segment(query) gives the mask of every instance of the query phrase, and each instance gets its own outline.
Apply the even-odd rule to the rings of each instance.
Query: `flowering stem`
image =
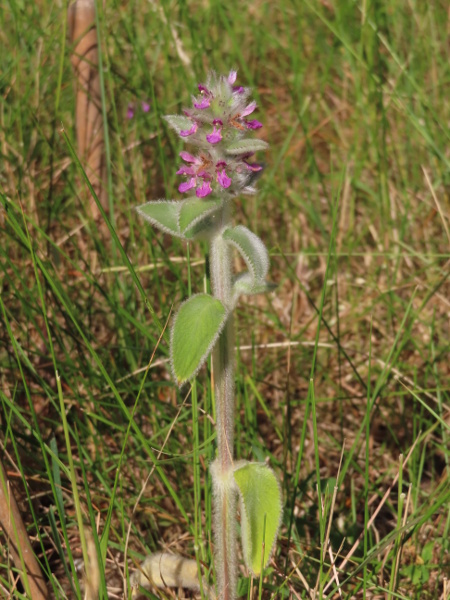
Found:
[[[236,548],[235,514],[236,510],[236,493],[230,483],[232,476],[234,432],[234,321],[231,308],[227,323],[213,351],[212,360],[216,409],[216,422],[218,455],[213,474],[214,498],[214,528],[216,552],[216,566],[218,585],[218,597],[222,600],[234,600],[236,596],[236,568],[234,559]],[[225,201],[222,212],[222,222],[217,235],[211,240],[210,249],[212,292],[226,307],[230,306],[232,292],[231,281],[231,264],[230,247],[222,238],[222,230],[230,223],[230,203]]]
[[[206,83],[198,85],[199,96],[193,98],[193,106],[184,110],[182,115],[169,115],[164,118],[181,138],[199,150],[195,155],[185,151],[179,153],[183,163],[176,173],[185,178],[177,190],[190,194],[183,202],[154,200],[138,208],[139,213],[161,230],[186,240],[210,239],[210,269],[212,294],[196,294],[183,303],[174,319],[171,334],[171,363],[175,380],[180,386],[194,377],[212,350],[212,368],[217,427],[217,457],[211,466],[213,490],[215,553],[218,594],[219,600],[236,600],[236,514],[238,493],[243,501],[242,483],[261,473],[261,466],[240,473],[241,488],[236,482],[236,466],[233,461],[234,441],[234,380],[235,374],[233,309],[241,295],[265,293],[273,288],[266,278],[269,266],[268,252],[261,239],[244,226],[232,227],[231,214],[233,200],[237,195],[255,193],[254,183],[264,166],[250,161],[255,152],[267,149],[267,143],[248,134],[263,126],[257,119],[247,119],[256,110],[256,101],[249,101],[250,89],[235,85],[237,73],[233,69],[226,77],[211,73]],[[274,490],[275,503],[281,505],[275,476],[264,468],[261,476],[270,485],[255,487],[264,491],[271,486]],[[238,252],[248,269],[233,276],[231,251]],[[251,549],[245,561],[253,573],[260,574],[263,559],[253,559]],[[259,506],[261,500],[253,501],[251,497],[248,503]],[[251,544],[246,536],[244,544],[247,551]],[[276,527],[271,538],[276,536]]]

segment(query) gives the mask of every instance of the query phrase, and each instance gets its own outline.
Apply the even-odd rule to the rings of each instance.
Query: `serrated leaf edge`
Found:
[[[229,312],[220,300],[209,294],[199,293],[191,296],[180,304],[176,313],[174,316],[170,332],[170,347],[169,352],[170,364],[172,376],[180,389],[183,384],[195,378],[211,353],[217,341],[225,326],[229,316]],[[176,319],[181,308],[190,301],[199,296],[208,296],[221,303],[225,310],[225,315],[220,327],[205,353],[201,358],[194,372],[187,378],[180,380],[175,373],[173,351],[173,338]]]

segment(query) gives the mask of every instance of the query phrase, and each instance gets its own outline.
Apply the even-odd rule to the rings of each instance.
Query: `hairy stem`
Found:
[[[213,295],[220,300],[230,311],[226,325],[213,351],[212,360],[216,409],[218,457],[212,469],[214,492],[214,520],[216,556],[215,560],[218,585],[218,597],[222,600],[234,600],[236,596],[236,565],[235,561],[236,545],[235,519],[236,507],[236,493],[233,488],[232,477],[234,433],[234,323],[231,311],[232,281],[230,247],[222,237],[223,228],[229,223],[229,205],[225,203],[220,231],[211,241],[210,251],[211,278]]]

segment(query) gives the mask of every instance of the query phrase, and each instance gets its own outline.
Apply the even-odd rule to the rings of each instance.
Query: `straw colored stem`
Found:
[[[5,534],[14,563],[20,574],[22,582],[27,593],[32,600],[47,600],[48,594],[44,578],[39,565],[32,548],[17,503],[13,494],[2,463],[0,461],[0,525]]]
[[[89,178],[103,208],[107,211],[108,205],[106,182],[106,168],[104,135],[101,102],[101,91],[98,64],[98,37],[95,19],[95,5],[93,0],[76,0],[69,9],[69,22],[71,41],[73,45],[73,50],[71,60],[75,74],[76,90],[76,113],[75,117],[77,134],[78,153]],[[100,217],[100,213],[94,201],[90,200],[89,205],[90,215],[97,221]]]

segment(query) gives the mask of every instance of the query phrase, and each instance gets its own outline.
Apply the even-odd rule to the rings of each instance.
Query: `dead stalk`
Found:
[[[100,81],[98,63],[98,39],[95,16],[95,5],[93,0],[77,0],[70,6],[68,16],[70,32],[70,37],[73,47],[71,62],[75,73],[76,97],[76,113],[75,118],[78,148],[79,155],[88,176],[103,208],[107,211],[108,203],[106,181],[103,120],[102,115]],[[101,214],[92,198],[89,202],[89,210],[93,219],[99,220]]]
[[[29,593],[29,597],[33,600],[47,600],[48,594],[44,578],[39,565],[32,548],[16,501],[13,494],[2,463],[0,462],[0,525],[4,532],[15,566],[19,572],[25,589]]]

